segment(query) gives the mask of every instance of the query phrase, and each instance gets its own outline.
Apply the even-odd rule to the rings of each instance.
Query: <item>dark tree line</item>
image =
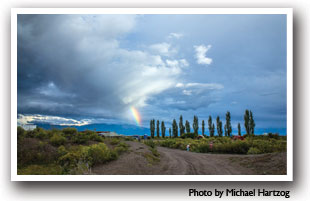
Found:
[[[179,123],[174,119],[172,124],[172,128],[169,128],[169,137],[175,137],[181,136],[186,133],[191,133],[190,122],[186,120],[183,126],[183,119],[182,114],[179,119]],[[254,135],[255,122],[254,120],[252,111],[249,110],[245,110],[244,119],[244,125],[246,132],[246,134],[250,135]],[[232,133],[231,115],[228,110],[225,117],[226,121],[224,127],[224,135],[230,137]],[[156,125],[156,132],[158,138],[161,132],[161,137],[165,138],[166,128],[163,120],[160,127],[160,122],[161,121],[157,120]],[[219,116],[216,117],[216,123],[217,135],[221,137],[223,136],[223,122],[221,121]],[[212,117],[209,115],[208,122],[208,128],[210,136],[213,137],[215,134],[215,125],[212,121]],[[193,120],[192,129],[193,127],[193,132],[196,136],[198,135],[199,125],[198,117],[195,115]],[[155,136],[155,119],[150,120],[150,125],[151,137],[154,138]],[[205,122],[206,121],[202,120],[202,135],[205,135]],[[241,126],[238,122],[238,135],[241,136]]]

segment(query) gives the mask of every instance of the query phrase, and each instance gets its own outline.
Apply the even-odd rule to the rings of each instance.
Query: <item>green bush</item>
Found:
[[[57,146],[65,144],[67,140],[66,139],[66,138],[57,133],[55,133],[50,139],[51,144]]]
[[[88,135],[85,133],[80,132],[76,134],[71,137],[72,141],[75,143],[80,144],[84,144],[89,141],[90,138],[89,135]]]
[[[131,137],[124,137],[124,141],[133,141],[135,140]]]
[[[252,147],[248,150],[247,154],[261,154],[262,152],[258,149],[254,147]]]
[[[148,140],[144,141],[144,143],[145,144],[150,147],[153,148],[155,148],[156,145],[154,141],[152,140]]]
[[[82,174],[87,171],[88,171],[89,166],[89,162],[91,159],[88,154],[89,147],[83,146],[74,146],[70,148],[70,149],[67,153],[62,156],[58,158],[58,164],[60,164],[63,168],[65,174]]]
[[[89,139],[95,141],[99,142],[103,142],[103,138],[96,133],[92,131],[87,131],[86,133],[89,137]]]
[[[68,153],[68,152],[64,146],[62,145],[59,147],[58,148],[57,152],[60,157]]]
[[[25,137],[30,138],[34,138],[36,136],[36,132],[34,130],[30,130],[25,132]]]
[[[191,149],[191,150],[196,152],[205,153],[211,152],[214,151],[210,149],[210,147],[209,143],[203,142],[199,144],[197,150],[192,148]]]
[[[63,134],[66,138],[70,139],[74,136],[77,135],[78,132],[76,128],[67,127],[67,128],[62,129]]]
[[[117,153],[110,150],[108,148],[104,143],[98,143],[100,144],[95,144],[90,146],[88,150],[88,155],[90,158],[90,163],[92,166],[104,163],[115,159],[118,157]]]
[[[111,146],[112,145],[116,145],[120,143],[120,140],[116,138],[112,138],[110,141]]]
[[[26,131],[20,126],[18,126],[17,129],[17,138],[18,140],[22,140],[25,136]]]
[[[49,137],[47,131],[45,129],[38,127],[34,129],[32,134],[32,138],[33,137],[40,139],[41,140],[50,138]]]
[[[192,133],[185,133],[181,135],[181,139],[182,137],[183,139],[186,138],[192,138],[193,139],[198,137],[198,134]]]
[[[58,175],[62,174],[62,170],[63,171],[61,166],[53,164],[49,165],[30,165],[24,168],[22,168],[18,169],[17,174],[20,175]]]
[[[272,134],[274,133],[268,133],[268,137],[270,138],[279,139],[280,137],[278,133]]]
[[[121,142],[114,148],[114,152],[115,151],[119,154],[120,154],[127,151],[129,147],[129,145],[125,144],[127,143]]]
[[[47,164],[56,161],[57,159],[58,154],[57,153],[57,149],[51,145],[45,142],[39,141],[38,139],[32,138],[23,138],[25,139],[21,142],[23,143],[18,143],[17,151],[18,167],[24,167],[28,165],[35,164]]]
[[[155,157],[159,157],[160,155],[156,148],[150,148],[150,150]]]

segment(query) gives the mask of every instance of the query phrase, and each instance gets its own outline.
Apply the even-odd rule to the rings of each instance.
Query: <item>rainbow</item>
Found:
[[[132,116],[133,116],[135,120],[137,125],[140,126],[141,122],[141,117],[137,109],[132,106],[131,108],[130,106],[130,110],[132,114]]]

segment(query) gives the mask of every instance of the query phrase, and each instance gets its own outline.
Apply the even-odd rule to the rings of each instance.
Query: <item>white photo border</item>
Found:
[[[12,8],[11,11],[11,181],[293,181],[293,9],[291,8]],[[19,14],[285,14],[287,21],[287,175],[17,175],[17,15]]]

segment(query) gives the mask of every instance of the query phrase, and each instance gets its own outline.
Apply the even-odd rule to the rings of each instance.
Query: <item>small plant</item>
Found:
[[[118,154],[120,154],[127,151],[129,147],[130,146],[123,142],[120,142],[114,149]]]
[[[144,141],[144,143],[145,144],[150,147],[153,148],[155,148],[156,145],[154,141],[152,140],[148,140]]]
[[[55,146],[59,146],[65,144],[65,143],[67,140],[66,138],[57,133],[55,133],[50,139],[51,144]]]
[[[258,149],[254,147],[252,147],[248,150],[247,154],[261,154],[261,151]]]
[[[113,138],[110,142],[111,145],[118,145],[120,142],[120,140],[116,138]]]
[[[100,144],[95,144],[90,146],[88,150],[88,156],[90,157],[90,161],[92,166],[104,163],[109,161],[112,160],[116,159],[118,156],[116,152],[111,152],[108,148],[104,143],[98,143]]]
[[[76,128],[73,128],[70,127],[62,129],[63,134],[66,138],[70,139],[74,136],[77,135],[78,132]]]
[[[183,139],[186,138],[190,138],[194,139],[194,138],[198,137],[198,134],[194,133],[185,133],[181,135],[181,139],[182,137]]]
[[[52,165],[30,165],[24,168],[22,168],[18,169],[17,174],[20,175],[57,175],[62,174],[63,170],[61,166],[54,164],[50,164]]]

